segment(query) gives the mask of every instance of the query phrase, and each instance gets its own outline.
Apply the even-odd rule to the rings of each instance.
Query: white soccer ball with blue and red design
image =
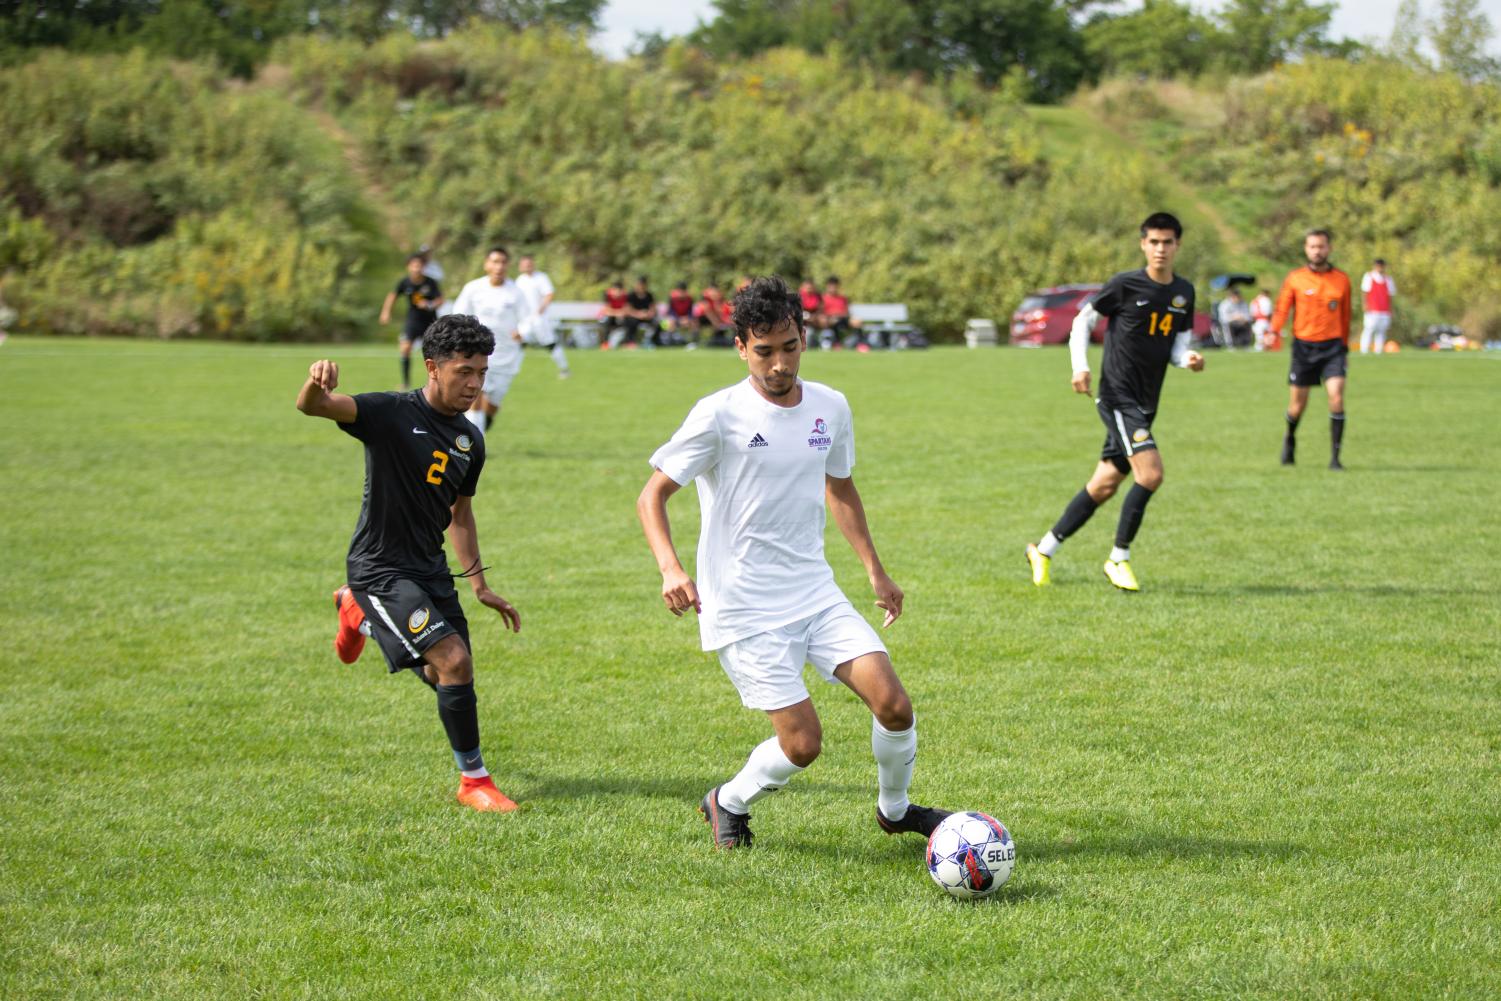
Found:
[[[928,870],[934,881],[952,896],[961,899],[978,899],[992,894],[1006,882],[1011,874],[1016,856],[1015,848],[1008,830],[997,820],[981,812],[953,813],[943,820],[930,836],[926,853]]]

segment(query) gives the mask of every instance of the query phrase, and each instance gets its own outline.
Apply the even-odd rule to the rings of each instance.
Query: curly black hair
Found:
[[[788,321],[792,322],[799,333],[803,331],[803,314],[800,301],[779,275],[757,277],[734,295],[733,302],[733,322],[737,339],[747,343],[752,334],[763,335],[770,333]]]
[[[422,336],[422,350],[424,358],[440,363],[454,356],[489,355],[494,351],[495,341],[493,333],[474,316],[457,314],[451,314],[440,318],[430,325]]]

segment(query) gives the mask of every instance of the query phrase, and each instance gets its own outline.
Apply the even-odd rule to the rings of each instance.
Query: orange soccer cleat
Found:
[[[335,650],[340,660],[346,664],[352,664],[361,656],[366,637],[361,628],[365,622],[364,613],[353,597],[351,589],[346,585],[341,585],[333,594],[339,624],[334,643]]]
[[[461,784],[456,797],[460,803],[481,812],[511,812],[518,809],[518,805],[499,790],[489,775],[477,778],[461,776]]]

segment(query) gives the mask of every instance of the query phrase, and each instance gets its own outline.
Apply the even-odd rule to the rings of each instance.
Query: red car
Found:
[[[1013,313],[1010,331],[1010,344],[1027,347],[1067,343],[1074,320],[1078,312],[1103,286],[1099,284],[1072,284],[1038,290],[1027,296]],[[1210,318],[1207,313],[1196,312],[1194,318],[1194,334],[1196,339],[1208,337],[1210,329]],[[1098,344],[1103,342],[1108,320],[1102,316],[1091,333],[1092,342]]]

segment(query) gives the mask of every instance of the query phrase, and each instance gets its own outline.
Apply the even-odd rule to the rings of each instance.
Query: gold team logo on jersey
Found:
[[[1172,306],[1179,308],[1186,306],[1186,298],[1181,295],[1177,295],[1172,300]]]
[[[461,434],[455,439],[455,444],[458,449],[463,452],[468,452],[472,445],[472,440],[467,434]]]
[[[415,611],[409,616],[408,625],[409,631],[414,634],[418,633],[428,624],[430,617],[430,613],[428,609],[424,607]]]
[[[1150,432],[1146,429],[1138,429],[1132,434],[1133,442],[1138,443],[1146,441],[1150,436]]]

